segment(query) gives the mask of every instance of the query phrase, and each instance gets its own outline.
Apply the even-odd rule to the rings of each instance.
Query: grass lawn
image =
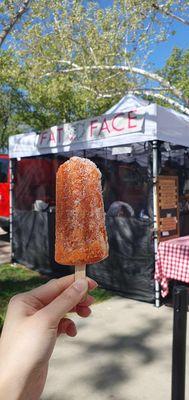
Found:
[[[8,303],[11,297],[18,293],[26,291],[41,285],[47,281],[47,279],[38,273],[20,265],[12,266],[9,264],[5,264],[0,266],[0,330],[1,330],[3,323]],[[100,302],[109,298],[112,297],[112,293],[105,290],[97,288],[91,293],[95,298],[95,302]]]

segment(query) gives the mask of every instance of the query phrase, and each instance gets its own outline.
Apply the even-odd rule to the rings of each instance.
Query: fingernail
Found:
[[[46,283],[47,285],[52,283],[53,282],[58,280],[54,278],[55,279],[51,279]]]
[[[82,292],[84,292],[88,290],[88,283],[86,279],[80,279],[76,281],[75,281],[73,285],[73,286],[77,291],[81,293]]]

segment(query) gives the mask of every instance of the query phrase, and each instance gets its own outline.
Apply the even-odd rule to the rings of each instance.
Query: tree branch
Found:
[[[70,61],[65,60],[61,59],[62,60],[58,60],[58,63],[67,64],[75,68],[79,68],[78,64],[73,63]]]
[[[166,15],[176,20],[177,21],[189,26],[189,21],[178,16],[174,14],[166,9],[165,9],[164,5],[159,5],[155,3],[153,3],[152,6],[155,10],[160,12],[161,13]]]
[[[155,92],[151,90],[139,89],[134,89],[129,91],[131,94],[131,92],[139,95],[144,94],[148,96],[152,96],[153,98],[161,100],[165,102],[173,107],[175,107],[181,111],[181,112],[186,114],[189,115],[189,108],[185,107],[175,100],[165,96],[159,93],[153,93]],[[119,92],[115,92],[110,94],[111,93],[100,94],[97,96],[97,100],[104,98],[110,98],[114,97],[118,95],[123,95],[123,93]]]
[[[162,100],[174,107],[178,108],[180,111],[188,115],[189,115],[189,108],[185,107],[175,100],[165,96],[159,93],[154,93],[153,91],[149,90],[142,90],[142,93],[146,94],[148,96],[152,96],[154,98],[158,98],[156,99]],[[136,94],[141,94],[141,91],[137,90],[133,90],[132,92]]]
[[[27,11],[28,7],[29,4],[31,0],[24,0],[22,5],[16,14],[11,18],[9,23],[6,25],[5,26],[0,34],[0,47],[1,47],[5,40],[8,35],[11,31],[15,25],[20,19],[25,12]]]
[[[182,100],[184,100],[182,92],[173,86],[167,81],[162,77],[155,73],[147,71],[146,70],[134,67],[130,67],[121,65],[115,65],[111,66],[105,65],[96,65],[98,66],[91,65],[93,66],[78,67],[63,69],[58,72],[66,74],[73,72],[77,72],[97,70],[107,70],[112,71],[116,70],[125,71],[130,73],[137,74],[144,76],[149,79],[153,80],[161,84],[163,87],[171,92],[177,97]],[[44,77],[53,75],[53,71],[49,73],[45,74]]]
[[[116,92],[109,94],[111,93],[107,93],[103,94],[99,93],[97,97],[97,100],[105,98],[112,98],[119,95],[119,96],[123,96],[123,93],[121,92],[117,92],[116,90]]]

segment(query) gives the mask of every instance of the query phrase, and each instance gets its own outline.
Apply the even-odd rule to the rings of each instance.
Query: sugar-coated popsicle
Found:
[[[108,244],[105,226],[105,220],[101,184],[101,173],[94,163],[88,159],[77,157],[72,157],[58,168],[56,179],[56,230],[55,253],[55,259],[59,264],[81,266],[85,264],[90,264],[101,261],[108,256]]]

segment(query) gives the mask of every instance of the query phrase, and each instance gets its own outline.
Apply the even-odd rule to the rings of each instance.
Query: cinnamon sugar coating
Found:
[[[91,264],[100,261],[108,256],[108,245],[105,224],[104,208],[102,196],[101,181],[101,174],[99,170],[93,162],[87,159],[78,157],[72,157],[58,168],[56,179],[56,230],[55,253],[55,259],[59,264],[72,265]]]

